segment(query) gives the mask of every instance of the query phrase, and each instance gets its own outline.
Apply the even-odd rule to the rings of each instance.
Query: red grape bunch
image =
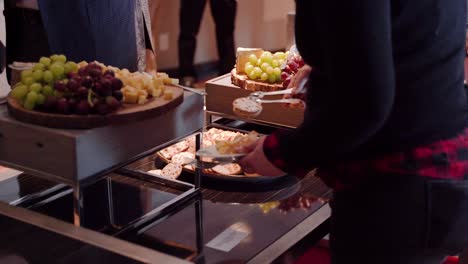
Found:
[[[283,82],[283,88],[287,88],[291,81],[293,77],[298,71],[301,67],[303,67],[305,63],[301,56],[297,53],[292,53],[287,60],[285,65],[284,65],[282,69],[281,78]]]
[[[47,97],[42,110],[49,112],[56,112],[62,114],[76,114],[80,115],[95,114],[105,115],[115,111],[120,107],[123,96],[120,90],[123,85],[122,81],[115,77],[115,73],[111,70],[104,70],[104,68],[96,63],[93,62],[79,68],[78,72],[72,72],[67,75],[68,80],[59,80],[54,83],[54,89],[59,92],[58,96],[51,96]]]

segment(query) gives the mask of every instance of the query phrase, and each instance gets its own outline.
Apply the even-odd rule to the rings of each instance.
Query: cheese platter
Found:
[[[94,61],[76,63],[72,61],[68,61],[64,55],[53,55],[49,57],[43,57],[29,69],[20,72],[20,80],[13,87],[7,98],[7,102],[9,113],[12,117],[20,121],[54,128],[75,129],[85,129],[132,121],[137,121],[163,113],[181,104],[183,100],[184,90],[178,86],[178,81],[163,73],[150,74],[139,72],[130,72],[126,69],[121,69]]]

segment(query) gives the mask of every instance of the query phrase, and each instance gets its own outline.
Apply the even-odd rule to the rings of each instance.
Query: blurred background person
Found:
[[[158,20],[161,4],[161,0],[145,0],[148,2],[145,6],[145,3],[142,3],[143,8],[143,12],[145,20],[145,33],[149,34],[145,39],[150,41],[152,46],[148,47],[149,41],[146,41],[146,72],[153,73],[157,72],[157,64],[155,51],[157,50],[157,44],[156,40],[158,39],[160,25],[158,24]],[[148,7],[147,12],[144,8]]]
[[[179,67],[179,76],[181,80],[181,84],[187,86],[192,86],[196,82],[197,78],[194,66],[194,57],[196,49],[196,40],[200,27],[203,14],[206,4],[206,0],[180,0],[180,33],[178,43]],[[235,23],[237,8],[237,0],[210,0],[211,13],[216,26],[216,37],[219,60],[218,70],[220,75],[230,72],[235,64],[235,56],[234,35]]]
[[[4,0],[4,11],[6,34],[6,65],[12,64],[14,61],[23,62],[27,62],[38,61],[41,56],[49,56],[51,52],[49,46],[47,37],[39,10],[37,0]],[[11,70],[6,66],[6,71],[8,80],[11,80]]]
[[[99,61],[103,63],[121,68],[126,68],[131,71],[146,70],[146,49],[152,50],[151,28],[145,25],[145,20],[149,22],[148,0],[98,0],[59,1],[43,0],[38,0],[41,13],[52,52],[66,54],[70,60],[79,61]]]

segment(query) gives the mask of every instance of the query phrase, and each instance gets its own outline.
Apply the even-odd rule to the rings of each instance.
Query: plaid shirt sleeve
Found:
[[[440,179],[448,179],[459,180],[468,179],[468,128],[461,133],[453,138],[436,141],[432,143],[416,147],[405,151],[388,154],[364,160],[338,161],[331,166],[326,166],[317,170],[317,176],[321,178],[327,185],[335,190],[341,190],[348,189],[363,182],[370,176],[381,173],[407,174]],[[265,138],[263,148],[265,155],[275,166],[284,171],[297,176],[305,176],[311,169],[304,168],[297,164],[290,164],[285,161],[284,154],[280,149],[288,149],[282,144],[288,144],[281,138],[286,132],[279,130]]]
[[[284,155],[281,150],[282,149],[281,144],[284,144],[280,139],[285,132],[281,130],[278,130],[266,137],[263,146],[263,150],[266,156],[271,163],[283,171],[299,177],[304,177],[307,173],[311,171],[310,169],[303,168],[296,165],[292,166],[286,162],[285,163]]]

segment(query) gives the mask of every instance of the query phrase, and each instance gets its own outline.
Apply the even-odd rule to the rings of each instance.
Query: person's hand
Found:
[[[301,102],[296,104],[285,104],[285,107],[292,108],[301,108],[301,109],[305,108],[304,98],[305,92],[303,89],[303,86],[308,77],[312,71],[312,67],[306,64],[298,70],[298,71],[292,78],[287,88],[293,88],[293,89],[291,94],[286,94],[283,98],[287,99],[292,98],[296,98],[301,99]]]
[[[268,160],[264,153],[263,148],[263,143],[266,136],[263,136],[258,140],[254,143],[248,146],[243,147],[240,151],[248,153],[243,159],[241,159],[239,163],[244,171],[245,172],[251,174],[255,173],[260,175],[267,176],[282,176],[286,174],[286,173],[275,166]]]

